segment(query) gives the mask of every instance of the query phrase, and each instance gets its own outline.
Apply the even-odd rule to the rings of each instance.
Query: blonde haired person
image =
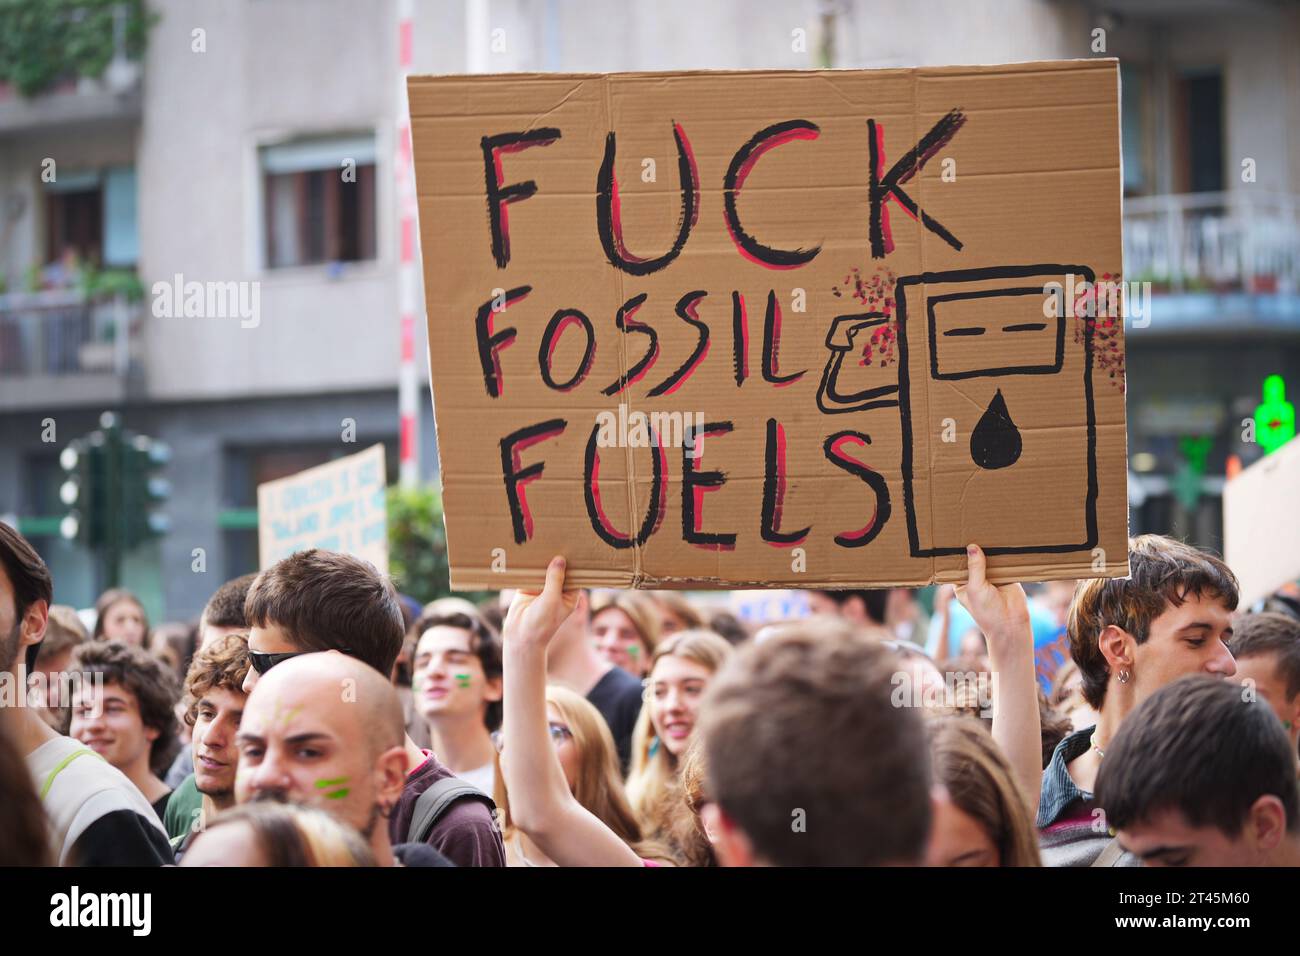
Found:
[[[642,845],[641,830],[625,796],[613,737],[598,710],[584,698],[571,690],[555,685],[547,685],[545,693],[548,735],[570,791],[577,801],[640,856],[656,856],[655,848]],[[498,806],[508,866],[555,866],[555,862],[534,843],[514,819],[503,775],[498,772],[494,798]],[[503,752],[507,742],[499,732],[493,736]]]
[[[928,726],[935,782],[943,788],[944,796],[937,800],[925,862],[930,866],[1001,867],[1041,866],[1036,829],[1026,801],[1011,766],[979,719],[966,716],[935,717]]]
[[[325,867],[366,867],[376,865],[369,846],[354,829],[322,810],[291,804],[258,802],[236,807],[219,814],[194,841],[182,860],[181,866]]]
[[[557,732],[562,739],[565,734],[548,726],[559,711],[548,711],[547,656],[554,637],[584,601],[578,590],[564,590],[566,563],[563,557],[554,557],[548,565],[543,591],[516,591],[503,627],[504,715],[499,773],[510,795],[510,820],[542,854],[559,866],[658,866],[657,860],[643,858],[618,832],[577,798],[567,778],[561,750],[551,742]],[[575,784],[581,786],[580,775],[575,775]]]
[[[676,791],[679,798],[672,800],[668,806],[670,824],[664,843],[673,850],[680,865],[695,867],[710,867],[719,865],[713,847],[713,836],[703,818],[703,808],[711,802],[706,791],[706,763],[701,738],[696,735],[679,762],[679,779]]]
[[[719,635],[706,630],[690,630],[673,635],[659,645],[653,657],[644,702],[633,737],[633,760],[627,786],[629,800],[643,831],[655,839],[671,839],[675,805],[682,800],[679,783],[679,764],[691,742],[698,716],[699,702],[714,675],[733,652],[732,645]],[[673,847],[680,855],[684,848]]]
[[[644,678],[650,667],[650,662],[661,636],[659,608],[651,597],[632,591],[598,591],[591,595],[590,631],[600,656],[638,678]]]

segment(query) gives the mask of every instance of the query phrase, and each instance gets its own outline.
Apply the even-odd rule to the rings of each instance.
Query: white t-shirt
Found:
[[[27,756],[27,763],[50,824],[52,851],[59,865],[68,865],[73,846],[77,847],[76,862],[81,865],[160,865],[173,862],[165,830],[149,802],[126,776],[93,751],[71,737],[59,736],[43,744]]]
[[[469,771],[455,774],[461,779],[475,786],[490,797],[493,795],[495,783],[495,766],[492,762]]]

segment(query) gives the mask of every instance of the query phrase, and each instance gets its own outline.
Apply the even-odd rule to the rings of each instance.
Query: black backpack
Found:
[[[417,798],[406,838],[407,842],[425,843],[435,824],[456,801],[467,798],[476,799],[485,804],[496,820],[496,805],[490,797],[471,784],[452,775],[437,781]]]

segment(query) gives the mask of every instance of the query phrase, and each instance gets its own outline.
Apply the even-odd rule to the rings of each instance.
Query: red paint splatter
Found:
[[[844,289],[838,286],[832,287],[832,295],[841,299],[846,293],[864,307],[866,311],[879,312],[887,316],[887,323],[876,327],[863,343],[860,365],[869,367],[874,363],[882,367],[892,366],[897,360],[896,350],[897,334],[893,312],[894,304],[893,292],[896,276],[892,270],[882,269],[867,277],[856,266],[843,278]]]
[[[1099,301],[1096,286],[1091,286],[1077,293],[1072,309],[1074,321],[1073,338],[1076,343],[1084,342],[1085,334],[1090,333],[1094,367],[1099,372],[1105,372],[1110,383],[1125,392],[1125,363],[1122,341],[1123,323],[1118,317],[1120,305],[1116,291],[1122,281],[1119,274],[1103,273],[1099,281],[1112,284],[1103,287],[1103,294]]]

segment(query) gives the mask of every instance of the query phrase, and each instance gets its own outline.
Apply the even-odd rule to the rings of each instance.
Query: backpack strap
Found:
[[[1116,837],[1111,839],[1106,845],[1096,859],[1091,865],[1093,867],[1114,867],[1119,860],[1124,855],[1124,851]]]
[[[492,798],[468,782],[452,776],[438,780],[420,795],[417,799],[407,833],[407,842],[425,843],[437,820],[458,800],[472,798],[484,803],[491,811],[495,811],[496,806]]]

